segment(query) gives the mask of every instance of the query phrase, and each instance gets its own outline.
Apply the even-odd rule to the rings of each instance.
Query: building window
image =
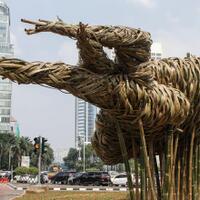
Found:
[[[11,97],[11,93],[0,93],[0,99],[10,99]]]
[[[161,53],[156,53],[156,56],[161,57]]]
[[[1,84],[0,86],[0,90],[6,91],[7,90],[11,90],[12,88],[13,87],[9,84],[10,85],[5,85]]]
[[[10,115],[10,109],[0,109],[0,114],[3,115]]]
[[[8,117],[1,117],[1,122],[4,123],[9,123],[10,122],[10,118]]]
[[[11,105],[11,101],[0,101],[0,106],[3,107],[10,107]]]

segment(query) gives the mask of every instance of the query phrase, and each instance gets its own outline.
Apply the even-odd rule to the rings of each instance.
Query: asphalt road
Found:
[[[0,200],[10,200],[14,198],[15,197],[19,196],[23,194],[23,191],[17,191],[13,189],[5,184],[0,184]]]

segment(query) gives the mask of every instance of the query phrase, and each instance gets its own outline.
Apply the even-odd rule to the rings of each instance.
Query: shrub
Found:
[[[28,167],[17,167],[14,171],[16,175],[25,175],[23,174],[37,175],[38,173],[38,168],[34,167],[26,168]]]
[[[33,175],[37,175],[39,171],[38,168],[34,167],[30,167],[29,170],[28,168],[29,174]]]
[[[16,174],[17,175],[21,175],[28,174],[28,169],[30,168],[24,167],[18,167],[14,170]]]

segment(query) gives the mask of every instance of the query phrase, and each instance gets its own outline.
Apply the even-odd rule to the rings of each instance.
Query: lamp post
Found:
[[[12,147],[13,149],[14,145],[11,145],[9,149],[9,165],[8,169],[11,170],[11,158],[12,154],[11,156],[12,152]]]
[[[81,151],[81,145],[83,148],[83,158],[82,162],[83,166],[83,172],[85,172],[85,136],[84,135],[80,135],[79,138],[80,143],[78,144],[80,144],[80,148],[79,148]],[[79,160],[81,160],[81,158],[79,155]]]
[[[3,147],[1,143],[0,144],[0,168],[1,170],[2,160],[2,151]]]
[[[11,145],[9,149],[9,169],[11,172],[11,181],[13,181],[13,165],[11,165],[12,149],[14,146],[15,145]]]
[[[83,172],[85,172],[85,138],[84,136],[83,147]]]
[[[86,170],[86,152],[85,149],[86,151],[86,146],[87,144],[91,144],[91,142],[87,142],[85,141],[85,137],[86,136],[83,135],[79,136],[80,140],[80,144],[82,144],[83,150],[83,172],[87,171]],[[78,158],[80,161],[81,159],[80,154]]]

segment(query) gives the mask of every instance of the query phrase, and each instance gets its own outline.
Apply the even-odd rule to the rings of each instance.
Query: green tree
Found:
[[[66,166],[70,169],[75,169],[78,171],[82,171],[83,169],[83,154],[84,150],[83,149],[84,147],[82,146],[80,154],[81,158],[81,160],[78,160],[79,155],[79,151],[78,150],[74,148],[70,148],[70,149],[67,156],[64,158],[63,159]],[[100,159],[96,154],[91,144],[87,144],[89,145],[85,145],[85,164],[86,170],[91,169],[91,168],[94,170],[102,170],[103,168],[103,163]]]
[[[25,137],[17,137],[13,134],[0,134],[0,169],[3,169],[8,170],[9,168],[12,165],[14,169],[21,166],[21,157],[24,156],[30,156],[30,165],[33,166],[37,167],[38,165],[38,155],[35,155],[34,151],[33,150],[33,144],[30,139],[31,138]],[[43,168],[46,169],[52,162],[54,158],[53,155],[53,149],[52,149],[49,144],[47,147],[47,151],[43,156],[42,160]],[[10,162],[10,166],[9,165],[9,160]]]
[[[67,156],[63,158],[63,160],[65,164],[68,168],[69,169],[76,169],[76,164],[78,160],[78,150],[74,148],[70,148]]]
[[[11,147],[15,147],[14,146],[16,142],[16,139],[14,135],[13,134],[9,134],[5,133],[7,134],[0,134],[0,169],[8,169],[9,161],[9,154],[11,150]]]
[[[46,150],[47,150],[42,156],[42,170],[47,170],[48,168],[52,163],[54,159],[53,149],[51,148],[49,144],[47,144],[47,146]]]
[[[91,169],[98,170],[102,170],[103,168],[103,163],[100,158],[96,155],[96,153],[93,148],[91,144],[89,144],[85,146],[85,152],[86,156],[85,154],[86,162],[86,169],[93,168]]]

